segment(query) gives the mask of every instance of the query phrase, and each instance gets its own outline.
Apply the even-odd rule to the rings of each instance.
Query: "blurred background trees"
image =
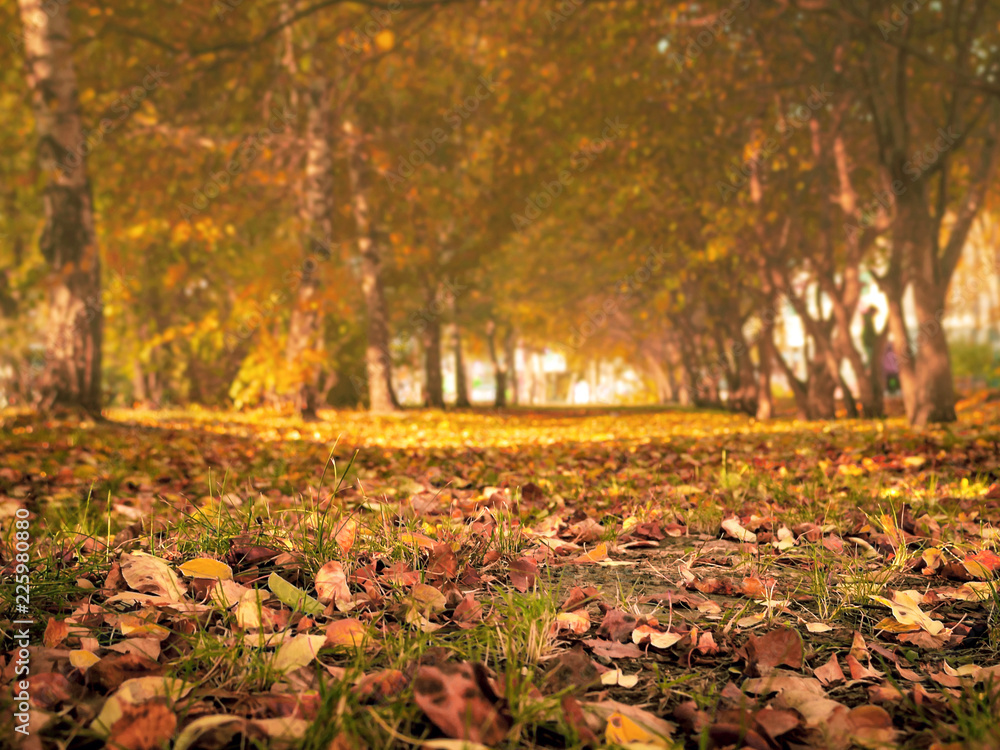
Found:
[[[363,406],[384,412],[407,404],[635,401],[727,406],[764,419],[775,413],[774,394],[787,395],[801,417],[880,416],[886,409],[887,372],[898,372],[903,410],[914,424],[954,419],[955,394],[996,373],[998,348],[997,129],[1000,125],[1000,8],[986,0],[932,3],[637,2],[433,2],[337,3],[217,1],[156,6],[49,0],[0,3],[4,23],[0,213],[0,400],[16,404],[72,404],[94,412],[103,404],[273,406],[313,417],[322,406]]]

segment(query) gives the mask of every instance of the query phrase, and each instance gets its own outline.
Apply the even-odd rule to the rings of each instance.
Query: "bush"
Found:
[[[987,343],[979,343],[967,340],[951,341],[949,347],[954,377],[983,377],[991,375],[996,368],[993,351],[991,345]]]

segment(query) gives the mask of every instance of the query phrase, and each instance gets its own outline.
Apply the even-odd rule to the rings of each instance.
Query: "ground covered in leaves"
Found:
[[[963,405],[958,425],[913,432],[899,422],[757,423],[737,415],[675,411],[409,412],[394,418],[330,412],[317,424],[257,413],[110,411],[108,424],[0,414],[0,563],[3,567],[0,732],[28,747],[208,748],[295,747],[320,749],[633,746],[647,748],[1000,748],[1000,616],[994,575],[1000,567],[1000,407],[983,400]],[[9,702],[27,679],[29,700]],[[30,736],[14,733],[28,718]]]

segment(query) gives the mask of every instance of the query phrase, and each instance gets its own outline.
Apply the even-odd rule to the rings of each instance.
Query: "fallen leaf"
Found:
[[[965,567],[969,574],[976,578],[984,580],[989,580],[993,579],[1000,568],[1000,555],[989,550],[984,550],[975,554],[967,556],[963,561]]]
[[[574,612],[562,612],[558,613],[555,624],[556,631],[568,631],[578,635],[585,634],[590,629],[591,623],[589,616],[586,610],[581,610]]]
[[[618,686],[626,688],[633,688],[638,684],[639,674],[627,675],[619,669],[611,669],[601,675],[601,681],[603,685],[610,686]]]
[[[122,576],[131,589],[143,593],[150,593],[165,597],[172,600],[179,600],[187,590],[165,560],[140,552],[133,554],[123,553],[119,561]]]
[[[183,575],[190,577],[217,580],[231,580],[233,576],[232,568],[220,561],[208,558],[196,558],[184,563],[178,568]]]
[[[335,535],[335,540],[342,555],[347,556],[354,544],[357,536],[358,522],[353,518],[349,518],[341,523]]]
[[[299,635],[281,645],[277,651],[271,665],[276,672],[283,673],[309,665],[316,659],[320,648],[327,644],[328,637],[323,635]]]
[[[670,633],[664,633],[648,625],[640,625],[633,630],[632,635],[633,643],[641,645],[647,643],[658,649],[668,649],[684,638],[684,634]]]
[[[826,623],[816,622],[811,622],[806,625],[808,631],[815,634],[829,632],[834,628]]]
[[[592,549],[582,554],[577,560],[578,562],[587,563],[596,563],[608,560],[607,544],[602,542]]]
[[[100,713],[91,724],[91,729],[101,736],[107,736],[115,722],[121,718],[127,706],[139,704],[158,698],[163,698],[172,704],[188,695],[194,686],[176,678],[157,676],[152,676],[132,679],[122,683],[115,693],[106,700]]]
[[[759,675],[764,675],[776,667],[783,665],[796,669],[801,669],[803,661],[803,647],[801,635],[795,629],[781,627],[759,636],[750,636],[743,648],[750,671]]]
[[[387,669],[361,677],[355,685],[355,691],[360,700],[377,702],[386,700],[396,695],[406,688],[410,680],[401,670]]]
[[[135,705],[124,705],[121,717],[112,726],[107,745],[113,750],[158,750],[168,744],[173,737],[177,724],[177,717],[163,700],[158,699]]]
[[[336,647],[362,648],[366,646],[369,638],[368,628],[358,620],[353,618],[349,618],[332,622],[327,626],[325,638],[327,646]]]
[[[54,619],[50,617],[47,623],[45,632],[43,636],[43,642],[46,647],[54,649],[59,647],[67,638],[70,632],[69,624],[64,621]]]
[[[937,635],[944,630],[944,626],[941,622],[934,620],[921,611],[919,607],[920,594],[910,591],[896,591],[892,600],[879,596],[871,596],[872,599],[890,608],[896,620],[903,625],[915,625],[933,635]]]
[[[187,750],[192,747],[221,748],[229,744],[229,740],[245,726],[247,720],[243,717],[225,714],[215,714],[197,718],[185,726],[183,730],[178,734],[173,750]]]
[[[324,564],[317,573],[314,584],[317,592],[317,598],[322,603],[327,604],[333,601],[340,603],[351,602],[352,598],[345,573],[342,564],[338,562],[332,561]]]
[[[827,663],[818,668],[814,669],[814,674],[824,686],[828,686],[846,681],[846,678],[839,664],[836,654],[833,654]]]
[[[70,664],[82,672],[86,672],[88,668],[99,662],[100,658],[95,654],[86,650],[71,650],[69,656]]]
[[[674,725],[640,708],[609,700],[584,704],[584,708],[602,717],[608,722],[605,732],[606,741],[626,746],[662,748],[672,748],[670,739],[674,730]]]
[[[721,523],[721,528],[730,536],[742,542],[749,543],[757,543],[757,535],[742,526],[738,517],[734,516],[724,519]]]
[[[626,644],[598,639],[583,640],[584,645],[588,646],[596,655],[612,659],[626,658],[637,659],[643,657],[643,652],[635,645],[631,643]]]
[[[96,663],[90,666],[87,671],[87,681],[102,688],[106,691],[115,690],[128,681],[147,675],[157,675],[163,672],[161,665],[140,654],[131,653],[123,654],[113,652],[106,655]]]
[[[498,710],[499,699],[490,688],[484,666],[463,661],[457,664],[445,664],[438,667],[426,665],[418,667],[413,680],[413,692],[417,704],[434,724],[448,737],[480,743],[489,746],[500,744],[504,740],[511,725],[510,720]]]
[[[268,579],[268,587],[282,603],[296,611],[300,611],[309,615],[321,615],[324,609],[320,602],[289,582],[284,579],[276,573],[271,573]]]
[[[882,707],[870,705],[865,705],[852,708],[848,717],[851,739],[862,747],[876,749],[895,747],[895,740],[896,734],[891,717]]]
[[[534,588],[538,573],[537,563],[533,560],[521,557],[511,562],[508,567],[508,573],[512,585],[521,593],[525,593],[530,589]]]

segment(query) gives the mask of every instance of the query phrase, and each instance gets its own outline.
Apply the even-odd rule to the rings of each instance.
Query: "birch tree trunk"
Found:
[[[43,195],[44,226],[39,249],[50,265],[45,364],[40,382],[44,405],[64,405],[99,414],[101,405],[101,354],[103,331],[103,306],[101,296],[100,258],[95,236],[91,191],[82,150],[83,139],[68,16],[62,8],[53,13],[46,12],[42,0],[18,0],[23,27],[28,82],[38,138],[37,153],[39,164],[47,179]]]
[[[329,130],[330,114],[330,89],[325,78],[321,77],[312,84],[307,95],[306,160],[300,212],[305,234],[303,241],[303,259],[291,315],[286,351],[286,361],[292,373],[293,401],[303,419],[316,419],[320,370],[318,338],[322,314],[320,294],[321,278],[321,263],[330,257],[332,178],[332,155]]]

